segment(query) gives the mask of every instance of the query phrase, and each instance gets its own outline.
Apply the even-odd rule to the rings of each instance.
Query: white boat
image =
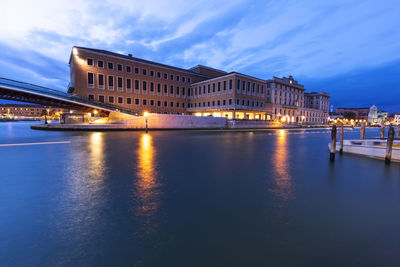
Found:
[[[343,153],[351,153],[381,159],[385,159],[386,153],[386,145],[387,141],[379,139],[367,139],[363,140],[343,140]],[[392,150],[392,161],[400,162],[400,140],[394,140]],[[337,142],[336,147],[336,151],[340,151],[340,144],[341,143]],[[330,146],[331,148],[331,143],[328,144],[330,150]]]

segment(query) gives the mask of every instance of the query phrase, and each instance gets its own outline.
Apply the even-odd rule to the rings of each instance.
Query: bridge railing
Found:
[[[0,77],[0,85],[4,85],[30,91],[44,94],[50,96],[52,96],[66,100],[99,107],[101,110],[101,108],[117,112],[125,113],[133,115],[139,115],[139,112],[131,109],[124,108],[114,105],[96,101],[89,100],[82,97],[76,96],[71,95],[65,92],[60,91],[45,87],[27,83]]]

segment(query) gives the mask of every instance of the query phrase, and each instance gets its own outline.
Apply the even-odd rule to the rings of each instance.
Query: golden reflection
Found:
[[[271,190],[277,200],[278,199],[281,203],[282,207],[287,201],[291,199],[292,195],[293,188],[292,179],[289,172],[288,157],[287,132],[284,130],[280,130],[278,135],[276,144],[276,148],[273,154],[273,159],[272,159],[274,170],[273,183],[273,187]]]
[[[145,234],[153,231],[155,227],[155,222],[151,219],[156,213],[159,207],[160,185],[157,176],[155,155],[156,151],[152,143],[152,136],[148,134],[142,134],[137,152],[137,172],[136,191],[135,197],[137,198],[138,203],[135,210],[136,215],[146,219],[143,225]]]
[[[104,160],[104,148],[103,139],[104,133],[100,132],[95,132],[90,135],[89,142],[89,160],[88,164],[91,168],[88,168],[89,173],[92,178],[91,180],[93,184],[99,184],[103,182],[104,178],[104,171],[105,167]]]

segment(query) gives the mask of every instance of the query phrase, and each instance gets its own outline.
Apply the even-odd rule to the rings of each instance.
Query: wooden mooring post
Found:
[[[345,124],[341,123],[341,127],[340,140],[340,148],[339,153],[342,154],[343,154],[343,146],[344,130],[344,125]]]
[[[392,155],[392,149],[394,137],[394,129],[391,125],[388,132],[387,144],[386,151],[385,163],[388,164],[390,164]]]
[[[384,139],[385,137],[385,126],[383,126],[385,125],[381,126],[380,131],[380,139]]]
[[[330,155],[330,161],[334,161],[335,159],[336,148],[337,132],[337,126],[335,125],[332,126],[331,136],[331,140]]]
[[[361,124],[361,133],[360,138],[361,140],[365,139],[365,124],[363,124],[365,123]]]

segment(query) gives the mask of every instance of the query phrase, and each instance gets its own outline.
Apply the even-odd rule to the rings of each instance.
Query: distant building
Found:
[[[360,120],[368,120],[368,115],[370,111],[370,108],[364,108],[366,107],[360,108],[348,108],[341,107],[337,108],[335,113],[343,118],[349,119]]]
[[[394,114],[394,118],[393,123],[397,125],[400,125],[400,114]]]
[[[388,112],[383,111],[379,111],[377,107],[374,104],[370,109],[368,116],[368,122],[372,124],[381,124],[386,122],[388,118]]]
[[[378,118],[378,108],[375,105],[371,106],[371,107],[369,111],[368,118],[368,123],[375,124],[375,123],[379,123]]]
[[[61,113],[67,113],[70,111],[66,109],[49,107],[39,105],[27,104],[0,104],[0,116],[5,117],[40,117],[45,114],[49,116],[55,116]]]
[[[310,92],[312,93],[305,93],[305,106],[303,112],[304,114],[305,112],[305,118],[308,119],[307,123],[310,124],[327,124],[328,122],[329,110],[329,94],[328,94],[324,92],[319,93],[315,92]]]

